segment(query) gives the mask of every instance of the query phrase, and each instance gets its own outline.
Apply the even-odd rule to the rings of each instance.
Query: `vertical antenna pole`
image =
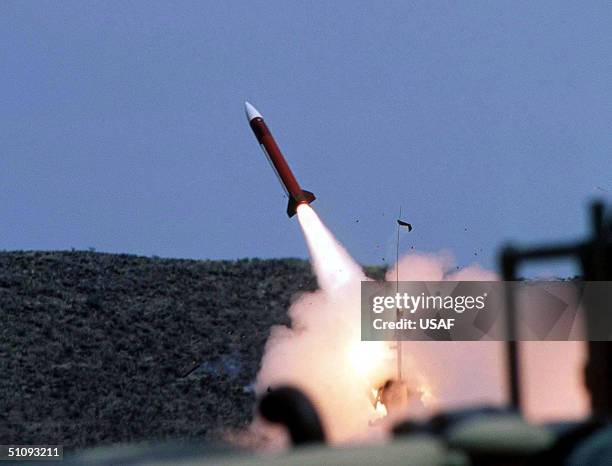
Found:
[[[397,354],[396,358],[397,362],[397,380],[401,382],[403,378],[402,369],[402,342],[400,338],[397,338],[396,343],[396,348]],[[398,222],[396,222],[397,226],[396,258],[396,293],[399,293],[399,254],[400,232],[400,226]],[[396,321],[400,321],[400,313],[399,308],[396,308]],[[399,219],[401,219],[402,212],[400,204],[399,213]]]

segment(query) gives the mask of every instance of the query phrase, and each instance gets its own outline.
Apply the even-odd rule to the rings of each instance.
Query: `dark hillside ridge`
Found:
[[[308,262],[301,259],[217,261],[177,260],[78,251],[74,252],[0,252],[0,444],[63,444],[68,448],[150,439],[157,440],[178,437],[217,438],[225,428],[239,428],[250,422],[254,405],[254,395],[246,388],[254,380],[270,328],[274,324],[289,324],[286,312],[295,293],[317,288]]]

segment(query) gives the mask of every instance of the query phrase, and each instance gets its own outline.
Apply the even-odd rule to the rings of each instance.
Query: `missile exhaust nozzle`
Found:
[[[290,197],[287,208],[287,213],[290,218],[297,213],[297,207],[301,204],[309,204],[316,199],[315,195],[311,192],[306,190],[302,190],[301,195],[297,198]]]

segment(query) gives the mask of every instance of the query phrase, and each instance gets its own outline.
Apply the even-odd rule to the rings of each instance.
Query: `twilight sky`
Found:
[[[286,218],[284,194],[250,131],[242,108],[248,98],[263,114],[302,186],[318,195],[314,208],[356,259],[369,265],[393,260],[396,216],[400,205],[415,230],[402,236],[402,250],[451,251],[462,265],[475,261],[494,268],[497,247],[507,240],[526,241],[576,237],[587,231],[586,203],[594,197],[612,199],[612,7],[609,2],[536,2],[335,1],[328,2],[243,1],[227,2],[1,1],[0,9],[0,249],[82,249],[187,258],[306,257],[307,251],[296,220]]]

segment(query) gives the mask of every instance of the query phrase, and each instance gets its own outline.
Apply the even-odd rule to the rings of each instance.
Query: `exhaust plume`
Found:
[[[300,204],[297,213],[308,247],[319,290],[300,294],[288,309],[292,327],[276,326],[271,329],[256,382],[256,392],[261,395],[270,387],[290,385],[302,390],[313,402],[320,414],[331,443],[343,443],[365,438],[382,438],[391,419],[380,421],[386,413],[384,406],[375,403],[376,389],[396,375],[395,351],[390,342],[362,342],[360,332],[360,282],[368,279],[359,266],[325,226],[309,205]],[[412,394],[411,402],[403,416],[421,417],[430,415],[440,409],[485,403],[500,405],[506,402],[505,351],[502,342],[403,342],[402,369],[404,380]],[[387,274],[387,280],[410,281],[472,280],[489,281],[498,279],[496,274],[475,264],[457,271],[451,253],[436,254],[412,253],[402,258]],[[576,393],[576,365],[555,371],[547,380],[574,387],[571,394],[562,398],[566,403],[563,414],[583,414],[585,404],[584,393]],[[565,349],[576,355],[575,345],[567,342],[547,343],[549,350]],[[532,360],[530,366],[546,373],[551,361],[539,359]],[[547,397],[543,394],[527,400],[537,406],[540,414]],[[553,412],[559,413],[559,407],[552,406]],[[580,360],[579,356],[572,356],[572,361]]]
[[[368,424],[385,414],[376,410],[374,403],[376,386],[392,375],[393,365],[392,355],[386,342],[360,342],[360,282],[367,279],[361,268],[338,242],[308,205],[303,204],[298,207],[297,214],[307,242],[313,267],[320,288],[317,292],[301,294],[288,310],[292,327],[278,326],[272,328],[256,383],[256,391],[261,394],[270,386],[289,384],[298,388],[309,396],[321,414],[325,428],[331,442],[342,442],[366,433]]]

